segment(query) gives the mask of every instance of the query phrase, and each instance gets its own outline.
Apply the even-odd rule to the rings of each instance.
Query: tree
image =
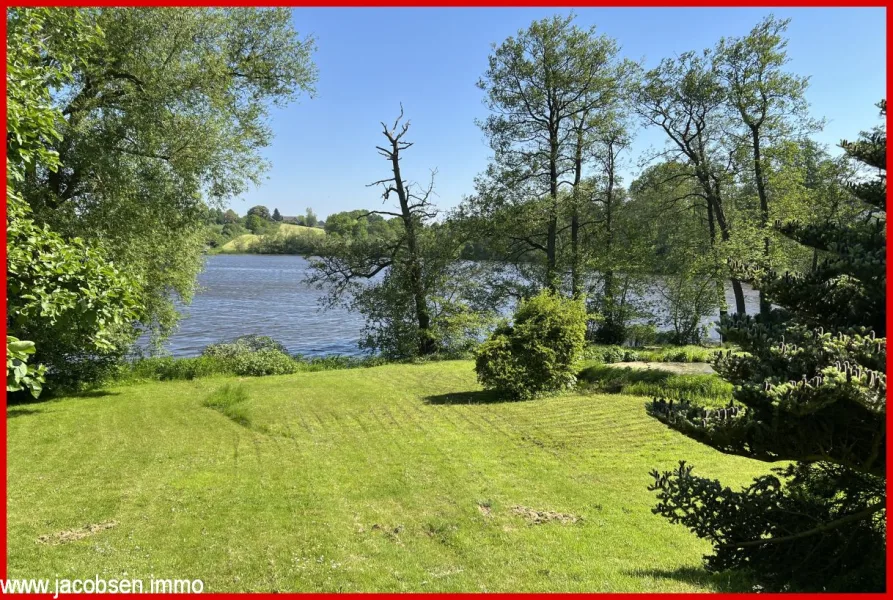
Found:
[[[770,234],[769,227],[770,211],[767,181],[768,164],[765,155],[767,145],[791,133],[798,123],[805,125],[807,120],[804,95],[809,79],[782,71],[788,60],[786,53],[787,40],[783,36],[790,20],[780,20],[770,15],[753,28],[747,36],[720,40],[716,52],[718,73],[727,89],[728,104],[744,129],[742,137],[751,159],[751,172],[758,196],[760,209],[760,226],[763,231],[763,252],[765,262],[770,258]],[[760,296],[760,314],[768,314],[770,306],[762,290]]]
[[[256,205],[247,211],[246,217],[256,216],[260,219],[267,221],[271,220],[271,216],[268,208],[262,205]]]
[[[770,462],[794,461],[777,476],[763,476],[739,493],[723,487],[719,482],[695,476],[684,462],[673,472],[653,472],[659,503],[654,511],[712,541],[715,553],[706,560],[712,570],[747,568],[779,587],[790,584],[803,589],[883,590],[885,550],[886,294],[886,131],[880,126],[854,142],[841,142],[846,154],[870,170],[850,185],[851,194],[863,204],[858,218],[845,223],[776,223],[779,232],[806,246],[819,249],[825,257],[812,272],[780,274],[762,265],[733,265],[778,307],[756,317],[740,315],[723,319],[723,332],[746,353],[724,356],[715,363],[719,373],[735,385],[734,399],[739,403],[717,411],[656,399],[649,405],[649,412],[673,428],[720,451]],[[882,117],[886,115],[886,101],[880,103]]]
[[[407,182],[401,169],[402,152],[413,145],[406,138],[410,122],[403,122],[403,109],[401,113],[391,126],[381,123],[387,144],[377,147],[378,153],[388,161],[392,175],[369,185],[382,187],[384,201],[395,197],[398,212],[383,210],[334,214],[327,219],[326,229],[332,231],[317,250],[318,259],[313,262],[309,282],[327,290],[325,301],[328,305],[341,303],[362,314],[366,321],[360,346],[392,358],[402,358],[467,350],[470,342],[477,341],[490,316],[472,304],[480,266],[456,261],[465,241],[462,231],[451,222],[439,224],[433,222],[437,212],[431,201],[434,190],[434,171],[427,187]]]
[[[236,212],[232,209],[228,209],[224,214],[222,219],[224,224],[234,224],[239,222],[240,218]]]
[[[104,367],[118,359],[137,333],[132,324],[142,316],[136,297],[138,283],[119,270],[99,243],[65,238],[45,224],[38,225],[22,195],[29,175],[39,172],[55,173],[63,166],[51,146],[61,138],[57,127],[63,116],[52,104],[51,90],[70,82],[77,57],[99,43],[101,32],[88,26],[78,12],[49,9],[10,9],[7,18],[7,389],[11,392],[27,389],[35,396],[39,395],[46,376],[52,384],[76,384],[97,379],[104,373]],[[54,46],[63,38],[67,43]]]
[[[175,302],[190,300],[203,259],[205,206],[220,206],[245,190],[248,183],[257,183],[266,167],[259,151],[272,139],[267,117],[270,106],[285,105],[303,92],[312,92],[317,73],[311,59],[313,40],[299,38],[287,9],[126,8],[122,9],[62,9],[80,15],[86,29],[101,28],[104,41],[89,51],[80,53],[72,68],[72,81],[51,87],[53,104],[62,114],[59,124],[61,138],[52,142],[51,149],[59,155],[60,169],[30,171],[23,193],[39,225],[47,224],[67,240],[80,236],[88,243],[101,240],[116,260],[116,266],[139,283],[143,325],[158,337],[168,334],[178,318]],[[49,30],[47,61],[53,61],[70,40]]]
[[[548,290],[544,290],[538,294],[521,302],[513,317],[513,324],[502,323],[476,352],[476,373],[483,386],[511,398],[526,399],[543,392],[554,391],[572,386],[576,381],[575,364],[585,345],[586,313],[583,298],[568,299]]]
[[[272,215],[272,220],[277,222],[281,222],[282,220],[282,216],[278,210],[278,208],[275,208]]]
[[[685,52],[676,59],[664,59],[658,67],[647,72],[634,93],[635,109],[645,124],[661,128],[669,139],[668,148],[657,157],[685,166],[684,170],[674,173],[672,177],[691,181],[696,187],[687,193],[703,198],[706,204],[708,225],[714,247],[727,242],[733,237],[726,190],[734,183],[734,154],[725,144],[725,110],[726,94],[714,67],[710,53]],[[746,314],[746,308],[741,280],[731,277],[737,313]],[[727,312],[723,306],[721,314]]]
[[[614,62],[618,49],[615,41],[605,36],[596,36],[594,28],[586,31],[574,26],[572,16],[538,20],[497,46],[489,58],[488,70],[477,85],[487,93],[487,104],[493,113],[481,125],[495,153],[491,175],[523,202],[537,205],[534,211],[542,214],[534,229],[529,227],[519,233],[506,232],[513,246],[529,252],[543,253],[545,261],[544,285],[557,290],[561,282],[558,261],[559,222],[561,211],[559,190],[564,176],[574,170],[574,157],[582,147],[575,147],[574,142],[580,138],[570,135],[575,125],[580,132],[588,126],[590,116],[611,104],[616,93],[616,70]]]
[[[306,208],[306,215],[304,220],[304,224],[309,227],[314,227],[318,224],[318,220],[316,216],[311,208]]]
[[[261,235],[266,232],[266,231],[269,226],[269,222],[257,214],[249,214],[245,219],[245,227],[255,235]]]

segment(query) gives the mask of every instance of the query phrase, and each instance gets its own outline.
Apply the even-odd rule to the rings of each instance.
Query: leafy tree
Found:
[[[271,217],[273,221],[281,222],[282,220],[282,216],[278,210],[278,208],[275,208]]]
[[[265,233],[269,226],[269,222],[259,215],[257,214],[249,214],[245,220],[245,226],[248,230],[257,235],[261,235]]]
[[[66,239],[81,237],[88,242],[101,240],[116,260],[116,265],[138,283],[143,325],[159,337],[169,332],[178,318],[175,301],[190,299],[203,262],[205,205],[218,205],[243,192],[249,182],[258,182],[266,166],[259,152],[272,139],[267,117],[270,106],[287,104],[301,92],[312,92],[316,71],[311,59],[314,41],[297,36],[288,9],[211,8],[107,8],[99,9],[61,9],[58,14],[77,13],[86,30],[102,29],[103,42],[77,56],[70,81],[50,87],[53,106],[63,114],[59,122],[60,139],[53,140],[51,149],[59,155],[59,170],[37,169],[29,173],[23,192],[37,223],[49,225]],[[52,62],[68,45],[68,36],[48,29],[46,60]]]
[[[727,101],[736,121],[741,123],[744,130],[740,136],[751,161],[751,172],[759,201],[760,227],[763,231],[763,252],[765,261],[769,261],[771,234],[769,230],[770,208],[769,203],[767,146],[807,125],[805,93],[809,79],[783,71],[783,67],[788,61],[786,50],[787,41],[783,36],[790,20],[780,20],[770,15],[753,28],[746,37],[721,39],[716,50],[717,70],[727,90]],[[767,314],[770,308],[765,294],[760,291],[760,313]]]
[[[132,323],[142,315],[135,295],[139,283],[119,271],[99,244],[77,239],[65,239],[47,225],[38,225],[21,194],[30,173],[56,173],[61,167],[58,154],[51,147],[61,138],[57,128],[62,116],[52,104],[51,90],[70,82],[77,57],[99,43],[101,33],[87,24],[78,12],[52,9],[10,9],[7,22],[7,391],[30,390],[35,397],[40,393],[45,375],[55,383],[78,383],[98,378],[109,362],[117,359],[136,335]]]
[[[476,370],[479,380],[484,387],[513,398],[529,398],[543,392],[553,391],[571,386],[576,382],[574,365],[585,345],[586,315],[583,299],[566,299],[554,292],[545,290],[529,299],[521,301],[510,325],[506,323],[498,327],[484,344],[476,351]]]
[[[684,462],[675,471],[654,474],[659,503],[654,511],[712,541],[715,553],[706,560],[711,570],[748,569],[779,587],[791,585],[808,590],[882,590],[884,586],[885,549],[886,295],[886,131],[880,126],[841,146],[847,154],[870,170],[850,185],[850,192],[862,202],[859,218],[845,223],[776,223],[780,232],[802,244],[821,250],[825,257],[811,272],[781,274],[760,265],[734,265],[779,308],[757,318],[740,315],[722,320],[724,333],[747,353],[718,359],[715,367],[724,378],[735,384],[735,403],[724,409],[707,411],[684,402],[674,405],[658,398],[648,407],[652,414],[675,429],[721,451],[770,462],[793,461],[790,467],[760,478],[738,493],[715,481],[695,476]],[[882,117],[886,115],[886,101],[880,103]]]
[[[509,241],[512,255],[520,252],[541,254],[546,263],[542,282],[553,290],[560,287],[561,275],[558,263],[561,208],[560,189],[564,176],[574,171],[576,156],[582,154],[584,135],[595,112],[610,105],[617,93],[615,60],[618,50],[616,42],[607,36],[595,36],[595,29],[583,30],[574,25],[572,16],[539,20],[493,49],[487,71],[477,85],[487,93],[487,104],[493,112],[481,125],[496,155],[487,177],[492,183],[482,182],[481,191],[473,201],[475,213],[487,216]],[[516,217],[508,221],[498,219],[506,213]],[[519,229],[519,221],[527,221]]]
[[[236,212],[232,209],[228,209],[223,215],[222,220],[224,224],[234,224],[239,222],[240,218]]]
[[[661,128],[668,137],[668,147],[657,157],[684,167],[671,175],[673,184],[684,180],[692,184],[691,193],[703,198],[706,205],[707,221],[713,246],[729,242],[732,236],[731,204],[726,190],[734,183],[734,167],[728,159],[729,153],[726,145],[726,92],[720,80],[709,52],[702,53],[687,52],[674,59],[665,59],[655,68],[645,73],[634,94],[635,110],[645,124]],[[731,277],[737,314],[746,314],[744,295],[740,280]],[[728,312],[722,307],[721,314]]]
[[[271,220],[271,215],[267,207],[262,205],[258,205],[251,208],[247,211],[246,217],[256,216],[261,219],[265,221]]]
[[[306,215],[304,219],[304,224],[309,227],[314,227],[318,224],[318,219],[311,208],[306,208]]]

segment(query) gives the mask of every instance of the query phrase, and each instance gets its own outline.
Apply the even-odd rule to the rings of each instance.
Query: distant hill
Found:
[[[281,241],[286,238],[297,236],[324,236],[325,232],[322,228],[309,227],[285,223],[281,223],[277,231],[273,234],[262,236],[251,234],[244,234],[229,241],[220,248],[219,253],[251,253],[254,248],[264,239]]]

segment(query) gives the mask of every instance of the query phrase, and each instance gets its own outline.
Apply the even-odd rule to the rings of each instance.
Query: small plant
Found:
[[[246,409],[244,404],[249,398],[247,391],[242,385],[233,385],[227,384],[222,387],[215,390],[205,399],[203,405],[218,411],[238,424],[247,426],[249,422]]]
[[[520,303],[512,325],[505,324],[497,328],[486,342],[476,352],[476,371],[480,382],[485,388],[492,389],[505,396],[515,398],[530,398],[542,392],[552,391],[572,386],[576,381],[573,365],[584,349],[587,315],[582,301],[567,299],[549,291],[545,291]]]

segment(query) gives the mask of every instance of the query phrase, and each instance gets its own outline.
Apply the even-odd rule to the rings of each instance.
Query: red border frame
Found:
[[[84,7],[115,6],[133,7],[142,6],[184,6],[202,7],[215,6],[360,7],[394,8],[399,7],[488,7],[511,8],[532,7],[555,8],[590,7],[675,7],[708,7],[717,8],[740,7],[768,8],[807,7],[886,7],[886,31],[890,31],[893,20],[889,7],[891,0],[864,0],[848,3],[844,0],[786,0],[776,3],[762,1],[684,0],[678,3],[671,0],[564,0],[553,3],[537,0],[421,0],[315,0],[304,2],[297,0],[244,0],[237,2],[222,0],[183,0],[166,2],[162,0],[49,0],[45,2],[26,0],[3,2],[4,9],[11,7],[69,6]],[[383,599],[418,595],[427,597],[460,598],[472,595],[487,595],[509,600],[546,596],[538,593],[412,593],[295,593],[285,594],[291,596],[307,596],[323,600],[334,600],[345,595],[353,595],[371,599]],[[3,443],[0,453],[0,486],[2,490],[0,522],[0,558],[0,580],[7,577],[7,421],[4,417],[0,423],[0,437]],[[757,595],[748,593],[555,593],[549,597],[649,597],[698,598],[703,597],[732,598]],[[6,119],[6,45],[2,49],[3,59],[0,69],[3,77],[2,122],[5,131]],[[893,585],[892,560],[888,550],[887,557],[887,589],[889,594]],[[773,594],[763,594],[763,596],[791,598],[805,598],[815,596],[807,593]],[[142,598],[183,597],[175,594],[128,594],[127,597]],[[888,99],[893,88],[889,79],[891,51],[888,44],[886,51],[888,77],[886,87]],[[886,597],[886,594],[853,594],[833,594],[840,598]],[[210,593],[202,595],[218,598],[237,598],[249,593]],[[893,305],[888,295],[887,302],[887,328],[890,332],[893,321],[889,310]],[[0,215],[6,220],[6,205],[5,201],[6,177],[3,178],[4,200],[0,209]],[[893,273],[890,262],[891,249],[887,246],[887,280]],[[889,511],[893,486],[887,478],[887,503]],[[6,258],[6,228],[0,234],[3,243],[1,253]],[[0,297],[0,308],[6,313],[6,294]],[[46,598],[36,594],[23,594],[16,597],[29,598]],[[886,450],[888,461],[893,455],[893,447],[889,443]],[[256,593],[250,595],[276,597],[284,594]],[[0,31],[6,38],[6,19],[0,25]],[[893,363],[893,358],[888,354],[887,373]],[[888,153],[888,171],[893,162]],[[5,319],[0,328],[6,334]],[[888,413],[887,421],[888,427],[893,418]],[[6,158],[6,145],[1,153]],[[6,275],[4,270],[2,278],[5,285]],[[75,597],[75,595],[63,595],[59,597]]]

